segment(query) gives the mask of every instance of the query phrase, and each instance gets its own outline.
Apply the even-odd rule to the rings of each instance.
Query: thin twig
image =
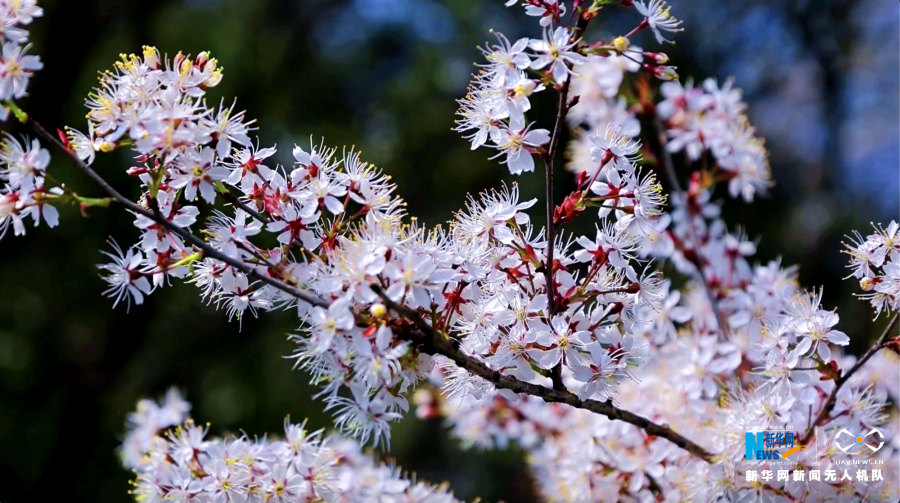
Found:
[[[556,119],[548,147],[543,156],[545,171],[546,222],[547,234],[547,246],[546,261],[544,269],[548,301],[548,311],[551,318],[556,314],[556,297],[553,271],[556,232],[553,216],[555,206],[554,201],[554,160],[559,139],[569,110],[575,104],[569,105],[568,94],[571,81],[571,76],[563,84],[559,92]],[[562,380],[562,367],[561,363],[551,369],[550,376],[555,390],[566,390]],[[589,20],[580,15],[572,34],[573,39],[578,40],[589,22]],[[577,103],[577,97],[572,101]]]
[[[291,295],[296,298],[310,304],[322,307],[329,307],[329,302],[311,295],[283,282],[269,276],[259,274],[254,268],[237,259],[233,258],[214,248],[190,232],[177,226],[159,214],[135,203],[122,195],[95,171],[81,160],[74,152],[61,143],[58,138],[46,131],[41,125],[29,115],[21,118],[24,124],[45,140],[52,144],[67,155],[79,169],[96,183],[118,203],[134,213],[139,214],[156,222],[170,232],[179,236],[195,247],[203,251],[204,256],[210,257],[225,263],[239,270],[252,279],[260,281]]]
[[[641,428],[648,435],[664,438],[692,454],[708,462],[713,462],[714,455],[702,447],[676,432],[669,427],[655,423],[643,417],[617,407],[610,403],[590,399],[583,400],[566,389],[558,390],[522,381],[514,377],[502,374],[490,368],[480,361],[467,355],[460,350],[457,342],[441,333],[428,324],[416,311],[395,302],[388,297],[380,285],[374,284],[370,286],[379,296],[387,307],[413,322],[422,332],[421,337],[410,335],[410,341],[421,346],[426,352],[443,355],[452,360],[460,367],[492,383],[495,387],[538,397],[547,402],[561,403],[603,415],[613,420],[620,420]]]
[[[719,327],[719,332],[724,335],[727,331],[727,321],[720,310],[715,296],[710,287],[703,268],[703,260],[700,251],[700,244],[693,225],[692,217],[685,194],[678,180],[671,155],[667,148],[667,140],[664,127],[658,115],[654,111],[653,118],[655,127],[658,133],[661,155],[665,171],[673,191],[679,199],[683,200],[687,214],[688,236],[691,242],[696,259],[695,265]]]
[[[836,398],[839,391],[862,366],[876,353],[885,347],[887,338],[897,323],[900,318],[900,313],[894,315],[880,337],[855,364],[850,370],[835,379],[835,387],[825,402],[822,409],[815,419],[810,425],[803,438],[801,444],[806,445],[810,440],[815,432],[815,428],[823,423],[834,407],[836,403]]]
[[[271,219],[266,215],[264,215],[244,202],[240,200],[239,196],[235,194],[231,191],[231,188],[226,186],[227,192],[222,193],[224,199],[231,204],[239,208],[256,219],[263,223],[268,223]]]

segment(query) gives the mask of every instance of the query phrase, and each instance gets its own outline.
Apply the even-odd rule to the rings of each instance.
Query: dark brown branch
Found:
[[[555,206],[554,201],[554,163],[558,142],[565,124],[569,109],[577,103],[579,97],[574,97],[570,103],[568,99],[568,94],[572,77],[568,77],[560,89],[555,123],[548,147],[543,155],[545,170],[546,223],[547,233],[547,243],[546,262],[544,266],[544,272],[548,301],[548,311],[551,318],[556,314],[556,299],[554,279],[554,259],[556,231],[553,216]],[[555,390],[565,390],[561,374],[561,363],[551,369],[550,376]],[[590,20],[580,15],[572,36],[575,40],[580,38]]]
[[[30,128],[43,139],[52,144],[69,157],[79,169],[96,183],[118,203],[134,213],[139,214],[156,222],[170,232],[180,237],[203,252],[203,255],[223,262],[241,271],[251,279],[260,281],[291,295],[298,299],[316,306],[326,307],[330,304],[324,300],[304,292],[294,287],[269,276],[259,274],[255,269],[239,260],[231,257],[214,248],[192,233],[175,225],[161,215],[135,203],[122,195],[89,166],[84,163],[75,153],[64,145],[58,138],[47,131],[29,115],[23,118],[23,124]]]
[[[648,435],[664,438],[694,455],[708,462],[714,461],[714,455],[695,443],[666,426],[655,423],[643,417],[617,407],[610,403],[589,399],[584,401],[566,389],[553,389],[523,381],[490,368],[480,361],[467,355],[460,350],[457,342],[436,330],[423,319],[416,311],[392,301],[378,284],[374,284],[370,286],[379,296],[387,307],[414,323],[422,333],[409,336],[409,340],[430,354],[440,354],[450,359],[460,367],[492,383],[495,387],[538,397],[547,402],[560,403],[606,416],[610,419],[623,421],[642,429]]]
[[[233,193],[229,187],[226,187],[227,192],[222,193],[224,199],[229,203],[241,209],[248,214],[263,223],[267,223],[271,220],[267,215],[263,215],[258,211],[247,204],[240,200],[239,196]]]
[[[900,313],[893,316],[882,334],[879,338],[856,363],[851,369],[839,377],[835,379],[835,387],[825,402],[822,409],[815,419],[809,426],[800,444],[806,445],[811,439],[815,432],[815,428],[824,423],[830,413],[833,409],[836,403],[836,398],[839,391],[862,366],[876,353],[885,347],[888,336],[897,324]]]

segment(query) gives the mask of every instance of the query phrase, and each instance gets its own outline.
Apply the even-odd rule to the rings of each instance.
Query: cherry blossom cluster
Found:
[[[293,424],[286,420],[283,440],[273,436],[251,439],[246,436],[219,438],[207,437],[208,427],[197,426],[188,416],[190,405],[174,391],[170,391],[161,405],[147,399],[139,402],[137,411],[129,416],[129,430],[121,451],[124,466],[135,471],[138,476],[132,493],[139,502],[154,503],[166,501],[217,502],[261,502],[296,503],[315,501],[341,503],[361,502],[406,503],[451,503],[456,501],[445,486],[433,486],[403,477],[398,469],[390,465],[379,465],[363,454],[358,443],[336,436],[325,436],[321,430],[313,432],[306,430],[305,423]]]
[[[633,5],[644,18],[632,32],[608,44],[602,41],[586,44],[582,38],[583,27],[579,25],[573,28],[562,24],[566,6],[556,1],[527,0],[522,2],[528,15],[540,17],[544,31],[542,39],[522,38],[513,43],[500,33],[495,33],[498,43],[482,48],[486,60],[470,85],[468,94],[460,101],[456,131],[465,132],[473,150],[485,145],[489,139],[513,175],[535,170],[533,155],[544,155],[547,149],[543,146],[551,142],[551,130],[532,127],[525,115],[531,108],[531,96],[550,87],[558,89],[566,85],[571,76],[578,77],[583,70],[611,86],[623,68],[645,68],[661,79],[670,80],[677,77],[672,67],[660,66],[669,60],[664,53],[647,53],[631,45],[628,37],[650,25],[659,40],[663,40],[661,32],[677,31],[680,22],[670,16],[668,8],[662,0],[651,0],[649,5],[639,1]],[[602,131],[611,122],[619,108],[603,105],[603,110],[594,109],[590,101],[580,108],[580,115],[591,116],[595,127]],[[592,8],[581,15],[585,23],[597,13]],[[512,0],[506,6],[519,3]]]
[[[46,182],[46,172],[50,159],[49,152],[43,148],[37,139],[21,143],[15,138],[7,134],[0,144],[0,186],[0,240],[11,227],[17,236],[26,234],[24,218],[32,218],[35,227],[39,225],[42,219],[50,228],[58,226],[59,216],[57,209],[49,203],[55,199],[59,199],[64,193],[62,188]]]
[[[12,225],[16,236],[25,234],[24,217],[31,217],[37,227],[42,217],[51,228],[58,224],[58,211],[46,202],[57,197],[59,189],[45,186],[45,172],[50,159],[48,151],[42,148],[37,140],[24,140],[25,145],[7,134],[0,145],[0,240]],[[39,56],[27,55],[29,31],[25,28],[34,18],[43,16],[43,11],[34,0],[2,0],[0,4],[0,42],[2,49],[0,56],[0,101],[23,98],[26,94],[30,77],[43,67]],[[4,103],[0,108],[0,121],[5,121],[9,114],[9,107]]]
[[[127,170],[129,174],[139,179],[144,190],[140,203],[177,227],[189,230],[196,222],[201,210],[191,203],[200,198],[209,205],[228,191],[223,182],[233,185],[249,184],[251,179],[262,181],[251,172],[268,169],[261,162],[275,150],[254,148],[249,137],[253,121],[246,121],[243,112],[234,113],[234,106],[208,109],[204,98],[206,90],[221,82],[222,73],[215,59],[204,53],[192,58],[179,53],[171,60],[161,57],[156,48],[145,47],[142,56],[128,55],[100,77],[100,85],[87,99],[88,134],[67,127],[66,146],[89,166],[98,152],[109,152],[123,146],[130,146],[135,152],[136,165]],[[166,277],[183,277],[188,273],[183,260],[191,256],[191,250],[178,235],[168,232],[160,223],[145,215],[136,214],[135,226],[143,233],[137,246],[122,249],[113,241],[112,263],[100,266],[110,286],[106,293],[118,301],[141,304],[145,295],[166,284]]]
[[[883,311],[897,311],[900,307],[900,225],[894,220],[886,227],[876,226],[873,233],[864,238],[857,232],[851,242],[845,245],[845,251],[850,257],[849,268],[853,270],[851,277],[857,278],[864,293],[859,296],[869,301],[878,315]]]
[[[573,77],[570,92],[579,97],[578,101],[569,111],[567,118],[571,126],[582,125],[583,127],[570,129],[577,140],[571,142],[569,154],[569,169],[576,173],[594,171],[596,164],[591,158],[590,152],[593,145],[589,138],[590,132],[604,129],[611,123],[619,133],[629,138],[638,138],[641,132],[641,125],[633,110],[628,108],[625,97],[618,96],[618,92],[626,76],[640,71],[643,54],[628,54],[627,56],[611,53],[604,57],[592,57],[578,67],[578,74]],[[632,47],[635,52],[642,52],[640,48]]]
[[[621,136],[620,145],[641,133],[638,114],[655,114],[667,136],[667,153],[682,153],[702,166],[689,177],[688,190],[672,194],[673,211],[649,217],[637,244],[638,254],[668,261],[688,280],[680,291],[672,291],[668,279],[660,284],[656,308],[639,310],[628,332],[632,348],[640,348],[641,365],[630,368],[633,377],[614,387],[617,405],[644,417],[660,419],[689,438],[696,439],[714,454],[713,464],[706,463],[632,425],[532,397],[512,396],[445,360],[429,378],[443,393],[420,390],[415,397],[420,417],[447,416],[456,435],[472,445],[502,447],[513,440],[529,451],[529,460],[548,501],[686,501],[830,501],[839,499],[885,501],[897,498],[894,465],[880,484],[846,480],[819,484],[802,481],[751,481],[739,476],[739,468],[754,463],[770,470],[816,465],[830,470],[858,458],[830,447],[830,441],[841,430],[865,433],[878,426],[888,440],[897,437],[896,355],[891,352],[878,352],[848,380],[841,379],[857,361],[839,351],[851,339],[837,328],[838,314],[821,306],[821,293],[799,289],[794,268],[775,263],[751,265],[757,246],[740,232],[730,232],[720,217],[720,202],[711,201],[717,183],[726,182],[728,195],[750,201],[771,184],[765,150],[746,121],[745,105],[729,80],[721,89],[710,79],[701,90],[674,82],[662,83],[661,102],[651,103],[641,96],[639,106],[626,108],[622,87],[641,67],[633,61],[581,63],[570,89],[580,97],[568,116],[574,135],[569,150],[569,168],[582,179],[597,172],[596,137],[589,133],[605,121]],[[783,465],[745,461],[745,432],[772,429],[797,428],[798,443],[818,443],[822,449],[797,452]],[[886,277],[896,223],[866,239],[859,237],[848,247],[856,277]],[[900,455],[900,442],[893,440],[873,456],[893,466]],[[876,262],[887,265],[884,273],[859,273]],[[564,385],[573,391],[584,385],[567,374]],[[710,150],[718,165],[710,167],[703,154]],[[642,82],[636,81],[636,94],[642,95]]]
[[[205,118],[210,114],[192,98],[219,81],[212,58],[176,58],[177,64],[166,63],[149,47],[143,57],[126,56],[89,103],[92,119],[89,139],[97,151],[131,143],[142,166],[130,169],[144,185],[143,204],[186,231],[198,219],[199,207],[181,203],[203,194],[233,194],[234,216],[215,210],[203,231],[210,246],[245,267],[204,255],[154,219],[140,213],[134,223],[143,234],[136,246],[108,254],[114,261],[100,266],[113,298],[137,303],[175,276],[197,285],[204,300],[226,310],[229,317],[241,320],[246,314],[294,306],[305,324],[296,336],[298,363],[311,372],[342,431],[366,441],[389,442],[390,423],[409,408],[405,396],[433,366],[430,353],[410,343],[414,330],[408,321],[391,316],[383,301],[399,303],[427,320],[431,328],[454,334],[466,354],[502,372],[533,383],[549,382],[551,373],[571,374],[582,384],[577,393],[583,398],[609,398],[612,389],[640,359],[629,333],[639,312],[659,309],[662,283],[656,271],[639,267],[636,244],[642,226],[659,214],[665,199],[653,174],[642,175],[635,167],[638,144],[609,127],[595,137],[594,155],[602,168],[580,182],[581,187],[556,214],[555,220],[564,223],[589,206],[598,206],[601,219],[595,236],[560,236],[554,243],[552,313],[545,274],[549,244],[526,212],[536,201],[521,202],[517,186],[474,197],[446,230],[403,224],[403,204],[388,177],[349,150],[340,155],[322,143],[293,149],[294,164],[288,168],[263,164],[275,149],[235,148],[223,158],[222,142],[249,143],[240,135],[211,131]],[[250,272],[305,291],[319,302],[302,299],[251,276]],[[164,100],[173,99],[196,111],[181,120],[173,119]],[[85,143],[79,133],[70,130],[70,146],[87,162],[94,150],[78,148]],[[134,115],[157,117],[132,135]],[[146,102],[132,99],[145,93],[150,81],[154,98]],[[276,247],[262,246],[264,232],[274,235]],[[132,110],[104,122],[110,110]],[[237,124],[227,116],[216,124]],[[178,132],[185,140],[172,142]]]
[[[891,499],[893,468],[884,485],[846,483],[822,486],[792,483],[761,488],[735,477],[744,462],[746,431],[795,427],[799,438],[835,388],[835,381],[827,377],[835,368],[850,368],[855,360],[834,350],[827,366],[815,352],[803,358],[797,343],[813,339],[811,332],[805,332],[782,350],[774,349],[762,334],[754,345],[741,346],[751,336],[747,327],[732,330],[732,336],[724,340],[696,322],[685,323],[708,309],[705,296],[683,305],[660,310],[643,333],[635,331],[635,345],[644,347],[643,364],[631,370],[635,378],[617,385],[616,400],[619,406],[649,418],[664,418],[667,424],[690,438],[698,439],[717,456],[711,466],[660,438],[649,436],[637,427],[528,396],[513,402],[483,382],[468,385],[485,393],[485,397],[420,392],[416,398],[420,417],[448,416],[458,437],[483,447],[500,446],[512,440],[529,450],[529,459],[546,498],[551,501],[610,501],[623,494],[638,500],[665,495],[664,501],[709,500],[724,496],[733,501],[825,501],[848,492],[882,502]],[[889,440],[896,436],[896,407],[891,407],[894,423],[885,423],[884,403],[898,397],[895,380],[897,358],[881,352],[863,367],[867,371],[839,390],[833,410],[816,434],[821,447],[818,458],[804,451],[791,456],[792,468],[859,458],[825,448],[840,429],[864,433],[878,426]],[[809,304],[808,294],[797,293],[793,277],[775,274],[779,265],[759,266],[759,288],[767,275],[788,308],[804,307],[822,319],[834,315]],[[449,365],[431,378],[449,392],[457,389],[460,370]],[[891,465],[900,453],[896,440],[876,456]],[[671,339],[660,335],[675,326],[679,335]],[[796,362],[789,368],[784,353],[793,351]],[[569,377],[565,385],[574,390],[582,384]],[[801,323],[785,314],[783,323]],[[776,498],[780,489],[788,492],[791,497]],[[819,341],[819,347],[828,347],[828,339]],[[797,294],[799,307],[789,301]],[[662,320],[669,328],[655,328]],[[812,329],[801,325],[796,331]]]
[[[714,79],[706,79],[701,88],[694,87],[690,80],[684,85],[676,81],[663,83],[659,90],[664,98],[657,106],[656,113],[665,123],[668,137],[667,150],[673,153],[683,152],[690,161],[703,160],[705,176],[713,177],[717,181],[728,181],[728,193],[733,197],[741,196],[746,202],[751,202],[756,194],[765,194],[772,183],[766,150],[761,139],[757,137],[746,116],[746,104],[742,102],[742,95],[730,79],[720,86]],[[715,164],[703,156],[705,152],[711,153]]]
[[[48,153],[36,142],[7,137],[0,152],[0,237],[10,225],[21,235],[24,216],[56,226],[57,214],[50,202],[72,200],[84,207],[122,204],[135,215],[136,243],[122,248],[113,240],[108,262],[99,266],[114,303],[137,304],[177,278],[197,287],[201,299],[241,323],[250,314],[288,308],[297,314],[295,364],[309,372],[342,435],[389,447],[391,423],[406,414],[413,392],[420,417],[447,417],[455,434],[470,444],[489,447],[515,442],[527,450],[541,491],[549,501],[775,501],[891,500],[900,445],[896,422],[900,392],[893,381],[896,359],[883,338],[859,360],[842,354],[851,337],[838,329],[839,315],[821,305],[822,292],[799,287],[795,267],[752,263],[757,244],[723,222],[717,189],[749,203],[771,185],[766,150],[748,122],[740,91],[730,83],[681,84],[665,53],[643,51],[631,42],[648,28],[659,44],[683,28],[663,0],[630,2],[522,0],[527,15],[538,17],[543,38],[512,41],[498,33],[460,106],[456,128],[477,148],[491,144],[513,175],[533,171],[538,157],[552,182],[559,138],[569,124],[568,168],[575,173],[575,189],[557,204],[548,182],[545,228],[533,225],[535,204],[514,184],[472,196],[446,227],[427,229],[408,217],[391,178],[351,149],[337,150],[320,140],[293,146],[290,166],[275,165],[277,150],[250,139],[256,123],[231,106],[206,107],[207,92],[224,77],[211,55],[164,57],[152,46],[120,60],[88,98],[87,134],[69,128],[60,143],[8,100],[15,117],[58,146],[95,180],[103,179],[90,168],[97,154],[128,147],[136,160],[127,171],[142,187],[136,203],[102,182],[109,199],[86,198],[47,181]],[[140,401],[121,452],[125,466],[138,472],[136,494],[141,501],[454,501],[447,491],[402,479],[396,470],[363,457],[358,443],[286,423],[285,440],[206,439],[206,430],[185,419],[191,406],[171,391],[162,403]],[[828,446],[837,431],[864,432],[875,427],[893,440],[869,457],[885,461],[885,484],[741,478],[740,468],[773,469],[772,461],[745,461],[745,432],[793,429],[805,450],[793,454],[786,465],[832,467],[855,458]],[[895,222],[847,245],[853,272],[877,312],[897,310],[900,240]],[[643,19],[629,32],[606,41],[584,40],[588,24],[614,3],[636,10]],[[556,123],[546,129],[526,120],[536,93],[552,90],[558,95]],[[580,218],[592,218],[595,232],[573,235],[565,226]],[[650,124],[663,144],[656,155],[640,141]],[[32,2],[1,3],[11,12],[41,13]],[[690,168],[676,171],[672,156],[684,156]]]
[[[146,295],[178,278],[196,284],[204,300],[224,309],[230,318],[244,319],[246,314],[295,306],[305,325],[297,357],[319,378],[328,377],[328,406],[338,408],[338,425],[364,439],[387,440],[387,421],[398,418],[405,402],[401,393],[416,380],[417,357],[383,325],[372,320],[364,333],[357,325],[358,306],[378,300],[369,285],[382,279],[390,296],[400,300],[412,291],[414,300],[429,299],[429,287],[435,293],[449,273],[435,268],[436,261],[429,255],[435,244],[423,240],[424,232],[402,226],[402,201],[392,195],[395,186],[379,170],[361,161],[357,152],[347,151],[340,156],[322,144],[292,150],[295,164],[288,169],[265,165],[276,149],[254,147],[246,133],[251,129],[241,113],[232,114],[232,108],[206,109],[202,96],[222,79],[215,61],[204,54],[192,59],[178,54],[171,63],[148,46],[141,57],[128,55],[101,79],[101,86],[89,99],[89,135],[69,129],[69,147],[88,164],[96,153],[130,145],[140,165],[128,170],[140,180],[144,191],[134,224],[142,235],[136,244],[123,249],[113,242],[112,262],[99,266],[115,302],[142,303]],[[234,207],[231,214],[213,210],[203,231],[209,247],[220,253],[219,258],[208,256],[184,239],[200,216],[200,207],[190,204],[199,197],[208,203],[227,196]],[[305,301],[254,278],[261,276],[310,293]],[[274,237],[272,248],[255,244],[250,239],[262,240],[264,232]],[[337,392],[348,387],[353,398],[339,396]]]
[[[608,396],[608,378],[625,375],[630,347],[628,336],[612,328],[658,302],[659,279],[655,272],[639,274],[629,262],[634,252],[631,223],[659,211],[658,188],[644,189],[645,193],[606,197],[614,206],[627,199],[616,222],[605,222],[595,236],[556,242],[557,313],[548,315],[546,284],[536,272],[546,260],[546,243],[525,212],[535,201],[520,202],[517,187],[473,198],[447,231],[430,231],[401,223],[403,205],[388,178],[351,151],[339,156],[322,145],[294,149],[295,164],[288,170],[262,164],[275,150],[237,149],[219,166],[219,150],[197,144],[224,140],[203,128],[205,111],[198,117],[181,121],[159,118],[160,142],[141,142],[145,131],[131,139],[144,166],[130,169],[144,184],[143,203],[178,227],[186,229],[196,222],[200,208],[185,204],[210,185],[213,197],[221,191],[213,182],[233,185],[244,204],[231,216],[215,210],[204,231],[209,245],[255,272],[314,293],[324,306],[299,300],[274,287],[251,280],[247,270],[201,254],[152,218],[139,214],[134,222],[142,234],[138,244],[123,250],[114,244],[113,262],[100,266],[114,300],[141,303],[145,295],[179,277],[196,284],[205,300],[224,308],[230,317],[241,319],[248,312],[295,306],[306,325],[296,337],[299,347],[295,357],[322,384],[328,409],[335,409],[339,428],[364,440],[388,441],[390,420],[399,419],[408,406],[403,393],[415,385],[429,368],[430,359],[402,338],[409,326],[388,316],[375,287],[389,299],[431,316],[431,325],[458,333],[467,352],[504,371],[537,382],[546,377],[533,372],[532,365],[545,374],[558,365],[582,379],[581,397]],[[106,103],[111,111],[141,105],[123,98],[137,95],[135,75],[156,75],[147,79],[175,79],[153,50],[147,49],[143,58],[126,57],[115,77],[104,76],[108,97],[88,101]],[[608,172],[633,172],[632,151],[610,147],[597,154],[606,158]],[[115,140],[114,127],[100,127],[91,125],[98,150],[108,150]],[[250,240],[265,231],[274,234],[277,247],[259,247]],[[194,61],[183,58],[178,76],[205,71]],[[184,130],[185,144],[166,143],[174,125]],[[169,109],[151,100],[144,115],[163,115]],[[88,162],[92,151],[78,149],[78,133],[70,131],[71,145]],[[160,87],[160,96],[185,87],[171,83]],[[206,164],[183,167],[196,155],[206,158]],[[598,141],[613,145],[619,137],[610,132]],[[176,100],[193,102],[187,90]],[[190,82],[207,82],[198,76]]]
[[[142,56],[124,54],[112,71],[101,74],[100,84],[87,99],[88,135],[67,127],[70,147],[90,166],[97,151],[109,152],[123,145],[132,146],[140,155],[137,160],[142,166],[132,168],[129,173],[140,178],[157,191],[161,189],[170,193],[183,188],[187,201],[194,201],[198,192],[206,202],[212,203],[215,197],[214,182],[225,179],[229,172],[222,167],[231,153],[232,145],[250,147],[250,140],[247,134],[253,121],[245,122],[243,113],[233,114],[233,106],[209,109],[203,99],[207,89],[217,86],[222,78],[222,71],[208,53],[201,53],[195,58],[179,53],[171,60],[161,56],[155,47],[144,46]]]
[[[488,383],[469,376],[468,387],[484,395],[455,394],[462,371],[449,363],[429,377],[442,393],[419,390],[415,398],[421,418],[447,416],[457,437],[483,448],[502,447],[512,441],[523,447],[547,501],[617,501],[622,499],[668,501],[831,501],[843,498],[854,501],[888,501],[896,498],[896,461],[900,455],[897,406],[884,407],[897,401],[896,369],[900,361],[893,352],[879,352],[836,393],[835,405],[809,438],[805,432],[835,390],[834,369],[849,369],[856,358],[842,356],[837,348],[831,349],[827,366],[815,351],[805,356],[798,343],[814,339],[812,324],[835,315],[814,305],[818,300],[798,291],[791,273],[774,264],[759,267],[757,286],[783,298],[784,308],[812,313],[811,321],[803,322],[793,315],[782,314],[781,323],[795,325],[791,340],[783,332],[775,345],[762,329],[754,344],[745,345],[752,332],[745,326],[731,330],[725,339],[692,320],[709,309],[706,297],[689,292],[687,304],[660,310],[657,319],[648,319],[652,328],[662,319],[679,333],[672,339],[657,334],[669,329],[635,331],[635,345],[643,348],[643,364],[631,370],[634,377],[616,386],[617,405],[644,417],[660,419],[689,438],[697,439],[715,455],[710,465],[658,437],[651,436],[634,426],[530,396],[513,399],[492,389]],[[821,484],[792,481],[764,484],[744,480],[742,468],[767,469],[841,468],[839,464],[861,459],[857,454],[837,451],[830,442],[841,429],[865,434],[877,426],[888,443],[872,457],[884,461],[886,474],[883,483],[849,481]],[[797,444],[820,446],[796,453],[781,464],[745,460],[745,434],[749,431],[796,428]],[[575,390],[582,384],[567,376],[566,386]],[[828,347],[828,338],[818,340],[819,348]],[[794,363],[784,361],[793,353]]]
[[[362,222],[351,237],[339,237],[327,255],[327,264],[306,263],[314,279],[305,284],[319,293],[336,299],[328,308],[313,306],[306,319],[308,326],[296,336],[298,361],[312,372],[316,382],[323,382],[328,407],[337,409],[337,424],[347,433],[363,438],[387,439],[390,420],[398,419],[408,406],[404,393],[412,388],[438,363],[411,343],[415,329],[407,320],[391,318],[376,290],[387,299],[417,312],[429,325],[454,334],[466,354],[503,373],[534,383],[550,382],[549,373],[556,368],[581,381],[580,397],[608,397],[614,382],[627,375],[627,367],[636,362],[628,332],[620,332],[617,326],[630,326],[637,311],[658,305],[660,282],[655,272],[638,273],[628,262],[632,252],[629,216],[598,230],[596,237],[558,242],[555,252],[556,312],[548,315],[548,294],[543,275],[537,272],[546,259],[547,242],[531,225],[526,211],[535,201],[520,202],[516,186],[472,198],[447,231],[388,225],[372,214]],[[457,392],[468,393],[471,375],[462,371]],[[352,398],[338,394],[342,386],[350,389]]]
[[[19,99],[26,96],[29,80],[35,72],[42,69],[43,65],[38,56],[27,55],[29,32],[25,27],[31,23],[34,18],[43,16],[43,9],[36,5],[36,0],[1,0],[0,5],[0,44],[2,44],[2,55],[0,55],[0,101]],[[5,105],[0,108],[0,120],[5,121],[9,113],[9,108]]]
[[[734,478],[738,467],[744,465],[745,432],[754,429],[798,427],[801,443],[820,442],[819,458],[807,451],[790,456],[795,468],[817,464],[827,465],[854,458],[826,447],[839,430],[866,432],[877,426],[889,437],[896,431],[895,423],[884,423],[889,414],[896,418],[896,391],[886,370],[897,363],[882,354],[867,364],[867,379],[841,379],[854,366],[855,358],[843,356],[839,348],[848,344],[851,339],[835,327],[840,319],[835,312],[821,307],[821,292],[799,290],[793,267],[783,268],[779,262],[752,266],[748,261],[757,247],[740,232],[731,233],[719,216],[721,203],[711,201],[717,182],[727,182],[729,196],[751,199],[744,190],[734,191],[735,177],[710,175],[702,164],[699,171],[692,173],[686,191],[673,195],[673,212],[662,216],[648,235],[647,253],[669,261],[690,280],[683,292],[684,305],[673,296],[667,310],[657,315],[675,322],[691,321],[677,330],[672,342],[662,343],[671,329],[650,331],[650,365],[657,369],[658,359],[653,359],[653,345],[663,343],[658,358],[683,357],[688,346],[700,359],[684,363],[692,378],[701,378],[699,398],[703,401],[716,400],[727,404],[697,415],[698,422],[705,418],[716,430],[698,432],[691,438],[712,438],[706,445],[717,452],[722,462],[718,470],[705,473],[707,483],[694,485],[707,500],[726,495],[730,500],[765,501],[826,501],[846,493],[854,498],[884,500],[896,497],[893,483],[862,485],[854,481],[831,484],[780,483],[762,484]],[[656,113],[665,117],[675,83],[662,84],[663,101],[655,106]],[[670,115],[664,126],[670,138],[667,151],[680,150]],[[738,90],[730,90],[732,109],[745,110]],[[879,452],[878,457],[893,462],[899,454],[895,446]],[[687,345],[667,356],[666,348],[671,345]],[[710,485],[725,492],[709,494]],[[707,80],[706,89],[711,93],[716,88]],[[701,93],[687,91],[699,101]],[[679,375],[673,368],[664,375]],[[639,374],[642,384],[651,381]],[[762,150],[761,141],[751,142]],[[655,411],[643,412],[652,418]],[[743,131],[753,131],[745,123]]]

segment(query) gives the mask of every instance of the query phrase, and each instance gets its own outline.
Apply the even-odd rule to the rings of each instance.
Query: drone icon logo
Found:
[[[876,452],[882,448],[884,444],[884,436],[882,432],[876,428],[874,428],[864,435],[855,435],[847,429],[843,427],[834,438],[834,445],[844,453],[853,454],[857,454],[861,453],[858,451],[851,453],[848,451],[855,446],[864,446],[870,449],[873,453]],[[876,448],[866,442],[866,438],[876,432],[881,441]],[[843,434],[853,438],[853,440],[845,446],[838,442]]]

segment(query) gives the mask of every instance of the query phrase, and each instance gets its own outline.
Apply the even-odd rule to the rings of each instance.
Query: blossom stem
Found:
[[[544,269],[548,301],[548,312],[551,318],[556,314],[556,301],[554,277],[555,226],[553,221],[554,203],[554,160],[556,149],[568,111],[568,94],[572,78],[567,78],[559,91],[559,95],[556,118],[549,145],[543,157],[545,168],[545,177],[547,245],[546,261]],[[566,390],[565,386],[562,381],[562,363],[558,363],[551,371],[551,379],[555,390]],[[572,35],[573,40],[578,40],[589,22],[584,16],[579,16]]]
[[[8,108],[21,123],[25,123],[28,119],[28,115],[12,100],[6,100],[2,103],[4,107]]]
[[[700,252],[700,244],[692,220],[693,216],[688,207],[686,195],[679,182],[675,172],[673,160],[667,148],[667,140],[664,127],[658,115],[654,111],[653,116],[654,125],[657,130],[663,164],[673,192],[680,198],[684,198],[688,217],[687,225],[689,238],[696,257],[695,265],[697,269],[699,277],[710,303],[711,308],[716,318],[720,334],[724,335],[727,330],[727,320],[718,307],[718,303],[703,269],[703,262]]]
[[[203,251],[198,251],[173,264],[168,268],[174,269],[184,265],[188,265],[189,264],[203,259]]]
[[[71,197],[80,204],[87,207],[109,207],[113,200],[113,199],[109,197],[101,198],[93,198],[80,196],[72,192]]]
[[[409,341],[420,346],[425,351],[432,354],[440,354],[452,360],[460,367],[490,382],[498,388],[507,389],[513,392],[535,396],[547,402],[560,403],[606,416],[612,420],[620,420],[638,427],[648,435],[664,438],[706,462],[713,462],[714,455],[702,447],[666,426],[655,423],[643,417],[626,410],[618,408],[609,401],[603,402],[591,399],[583,400],[567,389],[553,389],[523,381],[490,368],[480,361],[465,354],[459,347],[455,340],[440,332],[430,325],[414,310],[392,301],[378,284],[374,284],[370,286],[386,306],[411,321],[421,330],[421,334],[411,334],[406,336]]]
[[[263,223],[268,223],[271,219],[267,216],[262,214],[239,199],[239,196],[234,193],[231,188],[220,182],[217,180],[215,184],[218,191],[227,202],[241,209],[254,218]]]
[[[900,313],[896,313],[890,321],[882,334],[879,338],[856,363],[850,370],[835,379],[835,386],[825,402],[822,409],[815,419],[810,425],[803,438],[801,444],[806,445],[814,435],[816,427],[824,423],[829,414],[833,410],[836,403],[836,398],[839,391],[862,366],[876,353],[880,350],[885,347],[888,336],[896,326],[900,317]]]
[[[641,30],[649,26],[649,22],[647,18],[644,18],[639,24],[628,33],[622,37],[627,38],[628,38],[632,36]]]
[[[221,261],[242,272],[252,279],[258,280],[291,295],[295,298],[316,306],[329,307],[329,302],[304,292],[299,289],[269,276],[261,275],[252,267],[214,248],[192,233],[176,225],[161,215],[131,201],[120,193],[95,171],[81,160],[75,153],[60,142],[58,138],[51,134],[39,123],[19,108],[19,113],[15,113],[17,108],[12,108],[17,118],[24,124],[31,129],[39,136],[56,147],[67,155],[79,169],[101,187],[116,202],[133,212],[153,220],[170,232],[179,236],[195,247],[203,251],[205,256]]]

